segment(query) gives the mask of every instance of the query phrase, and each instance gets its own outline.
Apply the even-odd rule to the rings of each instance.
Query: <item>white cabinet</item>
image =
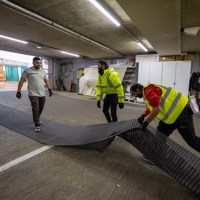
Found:
[[[162,62],[141,62],[139,63],[138,76],[138,83],[145,85],[151,83],[157,84],[161,84],[162,76]],[[139,102],[143,101],[143,99],[137,98],[138,103]]]
[[[167,86],[177,89],[186,95],[188,95],[189,82],[190,76],[191,65],[191,61],[167,61],[163,62],[140,62],[139,64],[138,77],[138,83],[145,85],[150,83],[166,85]]]
[[[149,81],[150,71],[150,63],[148,62],[141,62],[139,63],[138,76],[138,83],[143,84],[141,85],[145,85],[148,84],[150,80]]]
[[[149,77],[150,77],[149,79],[150,83],[159,84],[161,84],[162,78],[162,62],[150,62],[150,73]]]
[[[163,67],[162,80],[162,84],[168,86],[169,86],[178,90],[182,93],[188,96],[189,86],[190,75],[191,65],[191,61],[172,61],[168,62],[163,62]]]
[[[143,85],[145,85],[151,83],[157,84],[161,84],[162,72],[162,62],[140,62],[139,65],[138,82],[139,83]]]
[[[177,61],[176,72],[176,80],[175,84],[176,82],[175,88],[177,89],[181,92],[186,95],[188,95],[189,87],[190,76],[191,68],[191,61],[187,61],[181,62],[183,61]]]
[[[170,61],[168,62],[163,62],[163,68],[162,79],[161,84],[174,88],[175,88],[175,82],[176,66],[176,62],[174,61]]]

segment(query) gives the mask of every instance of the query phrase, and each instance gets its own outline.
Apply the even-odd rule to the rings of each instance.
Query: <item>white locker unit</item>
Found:
[[[149,62],[141,62],[139,63],[138,76],[138,83],[143,84],[141,85],[145,85],[148,84],[150,80],[149,81],[150,71],[150,66]],[[142,98],[136,98],[136,101],[138,102],[142,102],[145,100]]]
[[[191,61],[171,61],[169,62],[163,62],[163,66],[162,83],[164,85],[169,86],[178,90],[182,93],[188,96],[189,86],[190,75],[191,65]]]
[[[189,83],[190,79],[191,65],[191,61],[177,61],[176,67],[175,84],[176,82],[175,87],[175,88],[184,94],[188,96],[189,92]]]
[[[161,84],[162,74],[162,62],[140,62],[139,65],[138,79],[138,83],[145,85],[151,83],[157,84]]]
[[[145,85],[149,83],[150,67],[150,66],[149,62],[141,62],[139,63],[138,76],[138,83],[141,83],[139,84]]]
[[[176,62],[174,61],[170,61],[168,62],[163,62],[163,67],[162,80],[161,84],[174,88],[175,88],[175,82],[176,66]]]
[[[189,83],[191,66],[191,61],[166,61],[164,62],[140,62],[139,64],[138,77],[138,83],[145,85],[150,83],[159,84],[165,85],[179,90],[181,92],[188,96]]]
[[[162,76],[162,62],[141,62],[139,63],[138,78],[138,83],[145,85],[151,83],[157,84],[161,84]],[[137,98],[138,103],[139,102],[143,101],[143,99]]]
[[[150,62],[150,69],[149,82],[152,83],[157,84],[161,84],[162,82],[162,70],[163,70],[162,66],[162,62]]]

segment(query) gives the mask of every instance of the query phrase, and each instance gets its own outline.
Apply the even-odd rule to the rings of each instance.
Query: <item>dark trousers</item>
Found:
[[[195,135],[195,131],[193,121],[193,112],[190,107],[191,106],[187,105],[182,112],[176,121],[172,124],[167,124],[161,121],[159,123],[157,130],[168,136],[176,129],[177,129],[183,138],[187,143],[190,146],[197,151],[200,152],[200,137],[198,137]]]
[[[113,122],[117,121],[117,109],[118,99],[118,95],[116,94],[109,94],[109,95],[107,94],[104,99],[103,110],[103,112],[108,122]],[[109,109],[111,109],[111,114],[110,116]]]
[[[40,124],[40,116],[43,110],[45,103],[46,99],[45,95],[44,97],[33,96],[29,96],[29,97],[31,104],[32,108],[33,120],[35,124],[35,126],[39,126]]]

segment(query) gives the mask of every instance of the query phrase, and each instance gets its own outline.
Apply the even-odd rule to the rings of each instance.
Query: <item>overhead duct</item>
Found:
[[[9,1],[5,0],[0,0],[0,4],[1,3],[5,5],[18,11],[18,12],[22,12],[22,13],[37,19],[41,21],[51,25],[52,23],[52,21],[47,19],[48,18],[45,18],[39,15],[28,10],[13,3]]]
[[[33,18],[54,28],[55,28],[60,31],[62,31],[69,35],[77,38],[84,41],[85,42],[90,43],[99,47],[105,50],[113,53],[119,56],[124,56],[124,55],[97,42],[92,40],[91,39],[84,36],[65,27],[50,20],[35,13],[28,10],[13,3],[7,0],[0,0],[0,3],[15,10]]]

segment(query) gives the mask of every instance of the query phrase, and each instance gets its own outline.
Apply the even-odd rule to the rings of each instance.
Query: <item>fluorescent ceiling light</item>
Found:
[[[200,27],[189,27],[191,28],[186,28],[182,31],[187,35],[192,36],[196,36],[198,32],[200,29]]]
[[[36,48],[41,49],[43,47],[41,45],[37,45]]]
[[[98,2],[95,1],[97,0],[88,0],[97,8],[108,18],[117,26],[120,26],[120,23],[112,16],[111,15],[111,14],[106,11]]]
[[[148,51],[144,46],[144,45],[139,42],[137,43],[145,52],[149,52]]]
[[[0,38],[2,38],[10,40],[17,42],[18,42],[22,43],[27,44],[28,42],[20,40],[13,38],[2,35],[0,35]]]
[[[79,55],[70,53],[69,52],[61,51],[61,53],[66,54],[77,57],[81,57]]]

